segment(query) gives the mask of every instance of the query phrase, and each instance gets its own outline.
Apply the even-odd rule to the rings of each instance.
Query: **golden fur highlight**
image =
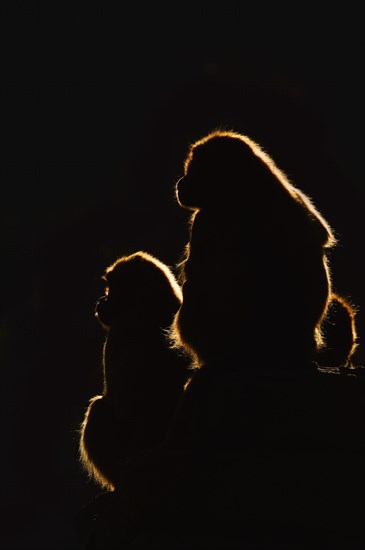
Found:
[[[84,470],[101,488],[112,491],[121,486],[125,463],[138,452],[159,444],[164,435],[171,415],[188,377],[187,360],[170,350],[165,331],[182,302],[182,291],[170,267],[151,254],[140,250],[132,254],[120,257],[105,269],[102,278],[105,282],[105,295],[96,303],[95,316],[106,332],[102,355],[103,393],[90,399],[80,427],[79,442],[79,459]]]
[[[130,262],[136,258],[139,258],[147,262],[153,263],[157,268],[161,270],[169,282],[174,292],[180,301],[182,300],[182,292],[180,287],[178,283],[171,270],[171,266],[165,264],[155,256],[145,251],[139,251],[128,255],[122,256],[117,259],[110,265],[106,269],[103,278],[108,283],[108,276],[117,266],[121,264]],[[108,290],[106,288],[106,293]]]
[[[88,450],[89,447],[85,440],[86,427],[93,412],[93,406],[95,402],[104,399],[104,395],[96,395],[89,400],[89,404],[85,412],[84,418],[79,431],[80,436],[79,443],[79,459],[84,471],[86,472],[90,480],[94,480],[97,485],[101,488],[111,492],[115,491],[115,486],[103,473],[101,469],[97,467],[94,459],[90,454]]]
[[[194,274],[189,285],[189,303],[185,300],[176,315],[169,331],[171,346],[185,351],[192,357],[192,368],[196,368],[205,360],[202,346],[208,349],[208,329],[202,323],[213,327],[211,319],[214,310],[205,299],[204,306],[199,297],[207,284],[212,290],[212,299],[214,303],[214,286],[218,285],[225,293],[221,276],[211,281],[211,265],[215,262],[225,262],[229,254],[237,254],[237,263],[241,261],[247,242],[250,230],[259,229],[261,242],[273,234],[271,263],[275,264],[277,252],[284,261],[287,253],[289,271],[282,271],[284,278],[279,282],[280,268],[271,272],[275,286],[269,291],[270,280],[263,282],[266,267],[263,254],[259,260],[259,249],[251,256],[246,257],[254,270],[254,263],[258,258],[261,272],[262,293],[275,298],[269,301],[269,309],[273,306],[280,308],[280,297],[286,288],[286,277],[291,277],[289,294],[285,295],[285,306],[289,323],[291,300],[298,299],[299,309],[297,321],[303,332],[303,339],[310,326],[308,336],[317,352],[326,346],[322,326],[327,316],[332,294],[332,279],[327,251],[337,245],[337,239],[331,226],[318,210],[309,196],[295,186],[262,147],[250,137],[230,129],[218,128],[190,144],[184,162],[184,176],[177,181],[175,188],[175,197],[180,207],[190,210],[189,231],[190,238],[177,265],[179,283],[183,285],[188,279],[193,268]],[[282,326],[281,338],[287,343],[294,334],[291,326]],[[258,212],[247,219],[252,222],[245,223],[245,210],[252,200]],[[214,352],[215,344],[220,338],[217,332],[213,343],[209,345],[210,353]],[[243,195],[243,201],[238,193],[244,189],[253,190],[252,194]],[[263,204],[260,192],[261,187],[263,193],[268,192],[267,203]],[[208,245],[215,243],[209,260]],[[298,278],[299,287],[295,296],[295,282]],[[259,309],[267,306],[259,299]],[[205,337],[200,334],[199,327],[205,331]],[[255,314],[257,323],[260,315],[259,310]],[[199,313],[199,322],[195,322],[196,313]],[[225,328],[226,340],[230,335]],[[304,276],[308,265],[308,278]],[[287,225],[276,220],[286,220]],[[223,308],[229,316],[230,309]],[[293,235],[286,240],[286,234]],[[227,281],[221,269],[220,274]]]
[[[246,145],[252,150],[253,154],[257,157],[269,168],[272,173],[282,185],[295,200],[303,205],[311,215],[319,220],[327,232],[327,240],[324,244],[325,248],[330,248],[338,244],[333,230],[328,222],[315,206],[311,198],[301,190],[291,183],[288,177],[282,169],[280,169],[270,155],[265,151],[263,147],[247,135],[239,133],[233,130],[225,130],[217,128],[205,136],[199,139],[190,145],[184,164],[184,175],[186,176],[196,149],[206,144],[212,140],[218,138],[228,138],[240,141]],[[184,206],[180,202],[180,206]]]

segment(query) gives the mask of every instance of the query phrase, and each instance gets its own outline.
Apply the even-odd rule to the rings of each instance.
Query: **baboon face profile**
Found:
[[[234,132],[217,131],[196,142],[190,148],[184,164],[184,176],[177,182],[176,193],[179,205],[192,211],[190,240],[185,257],[180,266],[183,285],[183,303],[174,321],[175,339],[205,359],[226,349],[246,337],[257,345],[260,339],[259,333],[272,340],[271,347],[280,340],[282,346],[298,345],[298,338],[313,350],[321,344],[320,323],[326,312],[331,292],[331,283],[326,252],[336,242],[331,228],[306,195],[294,186],[258,144],[248,137]]]
[[[108,268],[103,277],[106,283],[106,291],[104,296],[98,300],[95,312],[98,319],[105,328],[110,329],[113,325],[122,323],[127,325],[132,323],[143,324],[153,319],[159,319],[162,327],[167,326],[171,320],[171,313],[177,310],[181,302],[181,289],[169,268],[154,256],[143,251],[139,251],[128,256],[121,257]]]

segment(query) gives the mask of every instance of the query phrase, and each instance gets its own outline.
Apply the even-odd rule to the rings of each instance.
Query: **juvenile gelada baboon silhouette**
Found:
[[[80,447],[81,460],[86,470],[102,488],[113,490],[122,484],[124,465],[140,452],[156,446],[162,441],[187,377],[186,361],[168,347],[165,330],[170,324],[181,303],[181,290],[170,268],[154,256],[143,250],[120,258],[107,268],[103,276],[106,284],[106,295],[97,302],[96,316],[107,334],[103,349],[103,390],[101,395],[94,396],[89,402],[81,428]]]

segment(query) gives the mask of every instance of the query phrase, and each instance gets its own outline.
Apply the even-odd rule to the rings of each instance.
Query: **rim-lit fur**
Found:
[[[112,490],[120,485],[124,470],[123,465],[137,453],[160,444],[188,376],[185,359],[171,350],[167,341],[166,331],[181,303],[182,296],[180,287],[170,268],[154,256],[142,250],[128,256],[121,257],[107,268],[103,276],[106,285],[105,294],[98,302],[96,308],[96,317],[107,333],[103,349],[103,393],[90,399],[80,430],[80,460],[85,470],[101,487]]]
[[[180,264],[180,279],[183,285],[183,303],[170,328],[171,346],[184,349],[193,355],[195,367],[232,349],[240,350],[249,357],[267,359],[273,354],[288,355],[302,353],[312,360],[324,344],[322,326],[327,314],[332,294],[331,276],[328,252],[337,242],[333,229],[307,195],[290,182],[286,175],[260,145],[247,136],[236,132],[218,129],[192,144],[189,149],[184,164],[184,176],[176,183],[176,197],[180,206],[191,210],[190,239]]]

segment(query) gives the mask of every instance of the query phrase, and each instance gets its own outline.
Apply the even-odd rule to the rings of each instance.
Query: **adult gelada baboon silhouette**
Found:
[[[250,138],[233,132],[216,131],[191,146],[185,165],[185,175],[177,184],[177,196],[180,205],[192,210],[191,237],[185,258],[181,265],[181,273],[184,283],[184,302],[176,318],[177,330],[175,336],[203,362],[222,353],[241,347],[243,337],[251,343],[244,353],[257,361],[272,360],[273,355],[288,360],[293,352],[297,360],[299,349],[302,362],[312,358],[322,345],[321,325],[331,299],[331,284],[327,250],[336,244],[335,233],[307,196],[293,185],[264,150]]]
[[[165,457],[171,457],[171,470],[165,467],[167,487],[175,475],[175,485],[146,520],[144,532],[132,548],[251,548],[341,548],[356,549],[363,542],[364,492],[364,378],[351,361],[356,345],[355,308],[333,291],[328,253],[336,244],[335,232],[307,195],[293,185],[266,152],[249,137],[233,131],[217,130],[191,144],[185,160],[184,175],[176,185],[178,205],[191,210],[190,237],[180,265],[183,301],[171,327],[171,345],[190,353],[195,370],[181,400],[165,446]],[[340,307],[344,329],[343,350],[326,366],[325,322],[333,304]]]
[[[170,324],[181,303],[181,290],[170,268],[154,256],[142,250],[120,258],[107,268],[103,276],[106,284],[106,295],[97,302],[96,317],[107,333],[103,351],[103,393],[91,399],[81,427],[80,446],[81,460],[86,469],[101,487],[113,490],[123,485],[124,465],[138,453],[158,445],[162,441],[188,375],[185,359],[170,349],[167,343],[165,330]]]

